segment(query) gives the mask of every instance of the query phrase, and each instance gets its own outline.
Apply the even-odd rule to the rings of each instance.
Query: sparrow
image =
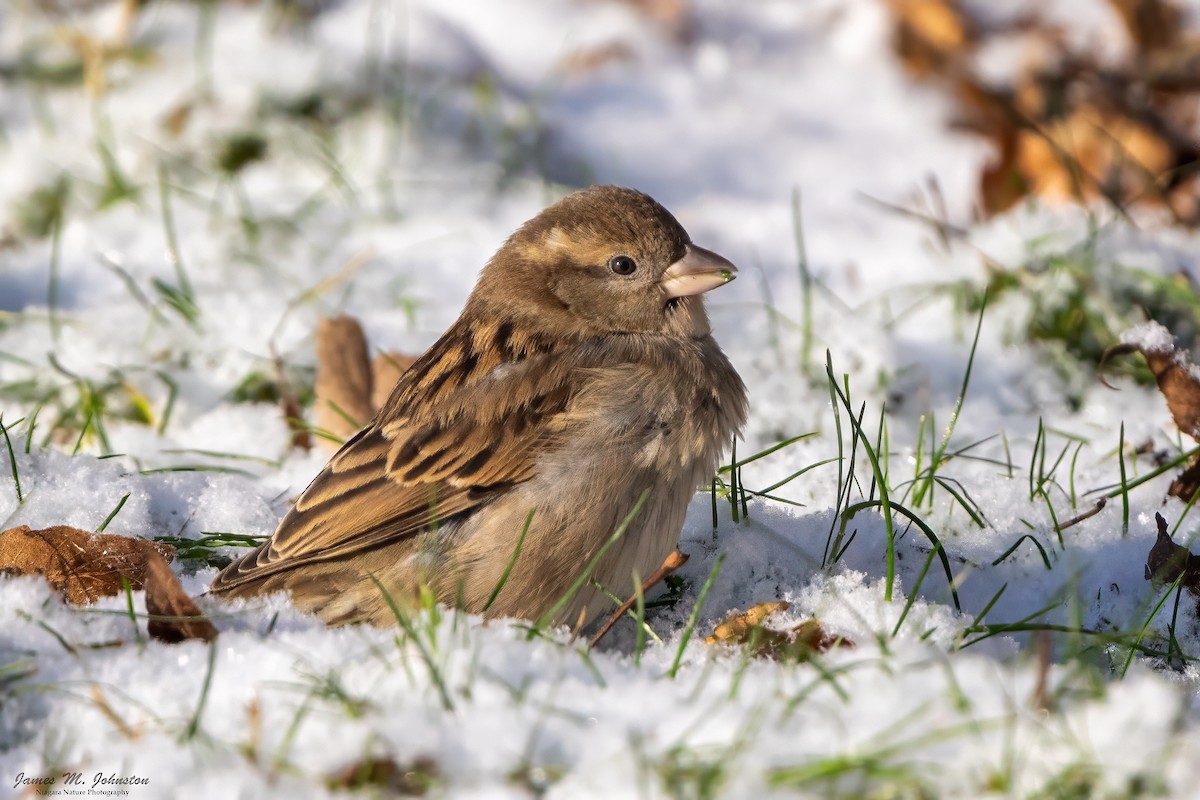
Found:
[[[567,623],[596,618],[609,603],[607,593],[626,595],[637,576],[646,577],[674,550],[692,495],[710,480],[748,411],[744,384],[712,336],[702,295],[733,280],[737,268],[723,257],[694,244],[676,218],[650,196],[625,187],[595,186],[568,195],[520,227],[486,264],[457,321],[401,377],[373,420],[344,444],[297,499],[270,539],[223,570],[212,583],[212,594],[232,598],[289,590],[293,604],[333,625],[356,622],[396,624],[392,603],[411,608],[423,592],[468,612]],[[573,596],[570,591],[591,564],[589,578]]]

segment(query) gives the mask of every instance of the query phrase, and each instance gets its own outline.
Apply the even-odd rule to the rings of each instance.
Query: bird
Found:
[[[423,597],[485,617],[529,619],[560,625],[594,620],[610,605],[609,593],[625,596],[639,576],[646,577],[675,549],[691,497],[709,483],[749,412],[745,384],[713,337],[702,295],[735,279],[737,268],[725,258],[695,244],[673,214],[645,193],[617,186],[594,186],[569,193],[518,228],[486,263],[458,319],[400,378],[374,418],[339,449],[297,499],[268,540],[218,573],[209,594],[232,599],[290,590],[292,604],[330,624],[395,625],[401,608],[417,608]]]

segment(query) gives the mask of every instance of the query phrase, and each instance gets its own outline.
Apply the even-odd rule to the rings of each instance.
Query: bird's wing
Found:
[[[403,377],[391,399],[375,421],[345,443],[301,495],[268,542],[225,569],[212,584],[213,592],[234,590],[305,564],[334,559],[397,541],[477,508],[511,487],[534,477],[538,453],[553,443],[571,397],[567,367],[543,353],[480,371],[477,358],[465,374],[446,374],[461,370],[462,352],[438,343]]]

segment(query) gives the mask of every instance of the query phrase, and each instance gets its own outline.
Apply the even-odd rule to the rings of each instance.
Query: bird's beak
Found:
[[[669,267],[662,276],[660,283],[668,299],[700,294],[728,283],[736,277],[737,267],[718,254],[690,243],[686,246],[684,256]]]

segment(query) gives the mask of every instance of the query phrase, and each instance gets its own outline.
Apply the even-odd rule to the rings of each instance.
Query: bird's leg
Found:
[[[643,583],[640,594],[644,596],[651,588],[681,567],[688,561],[689,556],[675,549],[665,560]],[[602,639],[621,617],[636,604],[638,593],[635,593],[624,602],[615,610],[592,638],[589,646],[594,647]]]

